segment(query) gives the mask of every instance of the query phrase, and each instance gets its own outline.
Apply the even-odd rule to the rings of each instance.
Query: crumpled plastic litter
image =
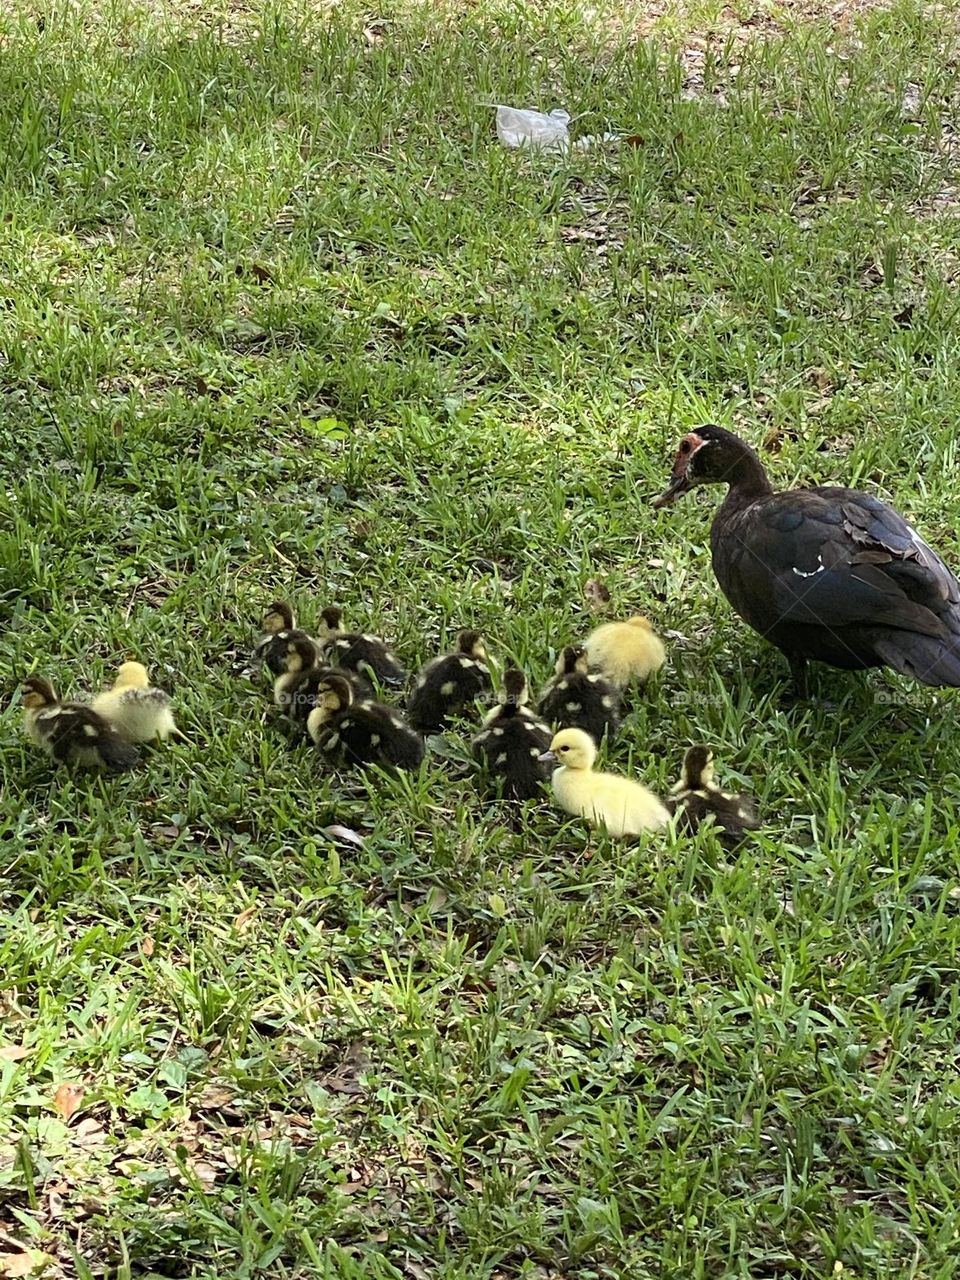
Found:
[[[531,109],[496,105],[496,129],[499,140],[507,148],[527,147],[543,150],[586,150],[595,146],[620,140],[621,135],[610,131],[599,135],[587,135],[571,141],[568,128],[571,117],[567,111],[558,108],[546,113]]]
[[[570,144],[568,125],[571,118],[568,112],[558,108],[546,114],[532,109],[517,108],[504,105],[496,105],[496,125],[497,135],[501,143],[508,148],[528,146],[537,149],[567,149]]]

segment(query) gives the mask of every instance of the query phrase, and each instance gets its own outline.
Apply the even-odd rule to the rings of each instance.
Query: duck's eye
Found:
[[[569,750],[568,746],[563,746],[559,749],[563,754]]]

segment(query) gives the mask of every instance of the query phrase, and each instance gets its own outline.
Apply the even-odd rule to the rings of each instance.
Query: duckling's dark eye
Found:
[[[565,745],[560,748],[561,753],[562,752],[566,752],[570,749]]]

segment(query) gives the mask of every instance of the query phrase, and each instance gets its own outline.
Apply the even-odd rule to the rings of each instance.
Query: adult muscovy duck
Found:
[[[886,666],[930,686],[960,686],[960,583],[937,555],[893,508],[867,493],[839,487],[815,487],[775,493],[756,452],[732,432],[709,424],[688,433],[680,442],[669,486],[652,505],[664,507],[698,484],[728,484],[728,491],[711,527],[712,565],[721,588],[738,615],[785,654],[802,689],[807,659],[846,669]]]

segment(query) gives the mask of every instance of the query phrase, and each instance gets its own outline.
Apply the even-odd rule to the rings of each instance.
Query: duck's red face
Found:
[[[694,430],[684,436],[679,445],[669,485],[665,491],[652,502],[653,507],[658,509],[671,504],[695,485],[698,479],[694,460],[708,442],[706,438]]]

